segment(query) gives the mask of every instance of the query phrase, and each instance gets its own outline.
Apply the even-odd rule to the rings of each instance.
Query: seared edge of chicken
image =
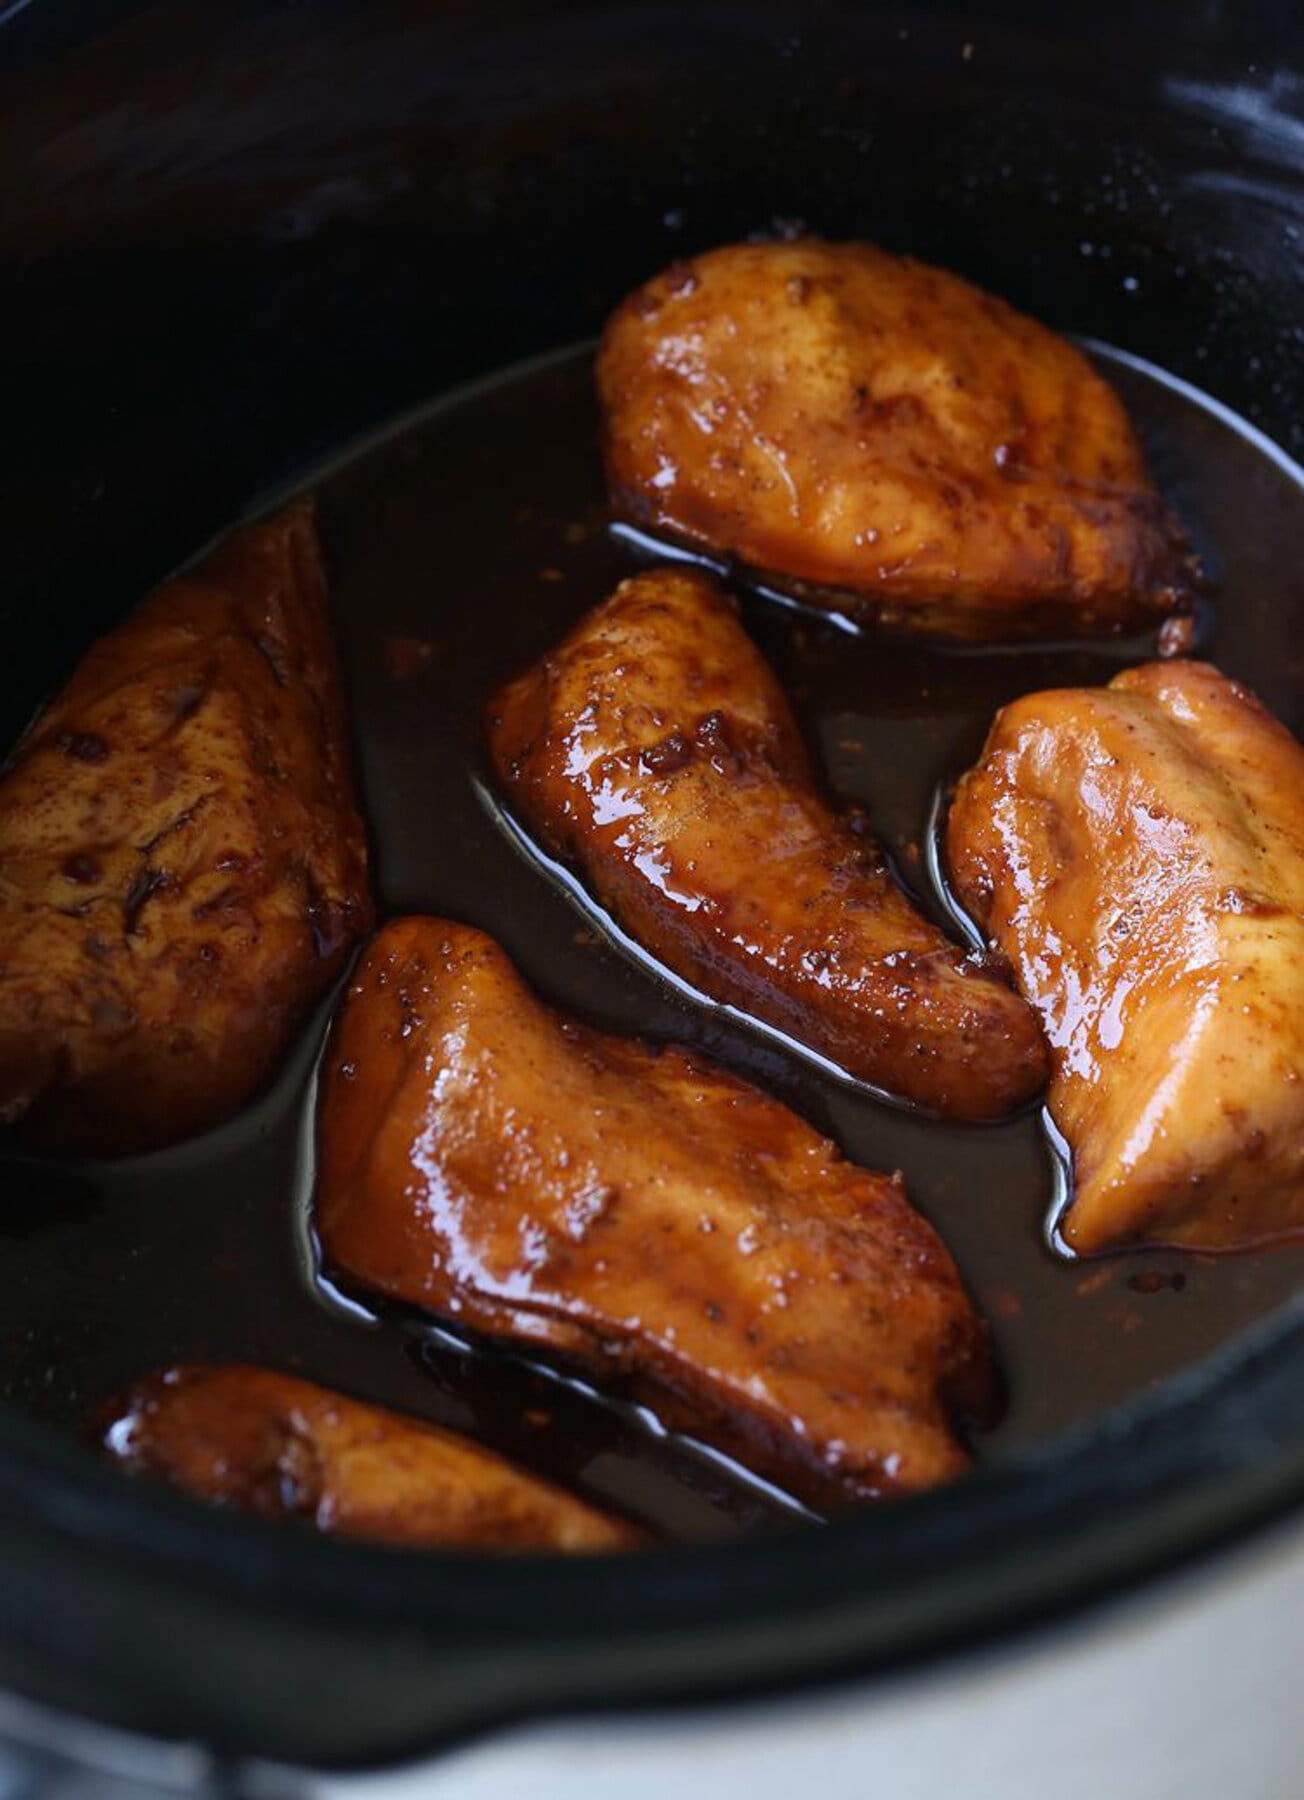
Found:
[[[355,970],[323,1060],[319,1094],[315,1222],[327,1266],[339,1276],[507,1344],[545,1349],[605,1385],[617,1378],[664,1417],[816,1503],[925,1487],[960,1473],[969,1461],[952,1428],[952,1406],[989,1406],[993,1379],[987,1335],[936,1232],[909,1205],[902,1179],[858,1167],[781,1104],[698,1055],[599,1033],[542,1004],[492,939],[463,925],[412,917],[385,925]]]
[[[591,1506],[514,1466],[487,1448],[448,1430],[265,1368],[238,1364],[180,1366],[149,1374],[107,1411],[101,1426],[104,1448],[130,1472],[161,1479],[204,1500],[267,1517],[302,1519],[321,1532],[409,1547],[518,1551],[598,1552],[636,1547],[647,1540],[637,1527]]]
[[[0,1117],[40,1148],[117,1154],[159,1146],[214,1125],[251,1099],[268,1081],[310,1008],[327,990],[371,920],[365,833],[355,804],[342,683],[327,613],[326,583],[310,501],[300,501],[225,538],[202,562],[166,583],[122,624],[95,644],[16,748],[0,779]]]
[[[1112,633],[1190,610],[1194,559],[1155,490],[1138,439],[1116,394],[1082,352],[1051,331],[953,274],[864,244],[808,240],[730,245],[673,265],[624,300],[605,327],[597,362],[607,475],[615,511],[636,523],[767,575],[811,602],[894,627],[975,639]]]
[[[897,886],[864,823],[836,813],[819,792],[788,701],[720,586],[704,574],[663,567],[625,581],[544,658],[497,693],[487,712],[493,765],[508,796],[543,841],[577,863],[600,902],[661,962],[711,995],[773,1025],[862,1081],[953,1117],[981,1120],[1001,1115],[1033,1096],[1045,1080],[1045,1050],[1037,1020],[988,960],[954,947]]]
[[[1103,689],[1068,689],[1026,696],[998,715],[979,765],[959,785],[948,827],[949,862],[959,895],[1010,960],[1052,1043],[1050,1110],[1074,1154],[1074,1193],[1060,1229],[1070,1248],[1087,1253],[1141,1241],[1233,1250],[1304,1234],[1304,750],[1247,690],[1203,664],[1171,661],[1128,670]]]

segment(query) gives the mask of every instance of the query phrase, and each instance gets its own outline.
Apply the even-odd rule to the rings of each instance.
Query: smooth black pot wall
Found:
[[[1304,58],[1291,6],[1098,6],[1066,23],[1041,6],[708,5],[204,3],[78,9],[35,0],[0,24],[0,362],[9,450],[0,496],[1,728],[7,741],[88,638],[196,544],[324,451],[465,377],[594,331],[613,298],[676,253],[798,221],[831,235],[865,235],[957,267],[1058,326],[1108,339],[1206,387],[1297,453],[1304,449]],[[147,1730],[200,1733],[223,1748],[323,1761],[377,1758],[530,1707],[714,1693],[920,1656],[1065,1605],[1171,1562],[1304,1498],[1304,1332],[1288,1320],[1259,1344],[1073,1443],[929,1500],[800,1538],[602,1568],[478,1564],[287,1540],[129,1486],[19,1419],[0,1419],[0,1682]]]

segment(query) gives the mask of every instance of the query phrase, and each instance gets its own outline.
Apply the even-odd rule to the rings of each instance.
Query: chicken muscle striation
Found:
[[[1152,485],[1137,439],[1118,398],[1081,352],[1047,329],[949,273],[862,244],[809,241],[734,245],[674,266],[625,300],[607,324],[598,360],[607,471],[615,509],[633,521],[744,564],[820,604],[899,628],[994,640],[1038,633],[1088,635],[1130,628],[1188,608],[1189,558]]]
[[[855,1166],[785,1107],[724,1070],[680,1048],[656,1049],[584,1027],[535,999],[498,946],[478,931],[429,918],[387,924],[360,962],[324,1058],[319,1105],[316,1222],[327,1265],[370,1290],[399,1298],[502,1342],[553,1351],[602,1383],[620,1375],[667,1419],[815,1500],[924,1488],[959,1473],[968,1461],[951,1428],[951,1401],[982,1404],[990,1375],[988,1341],[941,1240],[909,1204],[902,1181]]]
[[[493,1452],[450,1431],[344,1396],[303,1380],[247,1364],[172,1368],[139,1381],[104,1426],[104,1447],[129,1471],[162,1479],[203,1499],[272,1518],[302,1518],[323,1532],[411,1547],[513,1550],[609,1551],[640,1544],[644,1534],[511,1465]]]
[[[950,865],[959,895],[1012,961],[1024,991],[1041,1015],[1052,1046],[1051,1112],[1074,1154],[1074,1196],[1061,1228],[1069,1247],[1087,1253],[1142,1240],[1216,1250],[1240,1248],[1304,1233],[1304,748],[1245,690],[1206,665],[1176,661],[1127,670],[1104,689],[1052,691],[1023,698],[999,714],[980,763],[961,783],[948,824]]]
[[[988,965],[951,945],[897,887],[872,839],[833,812],[817,789],[790,707],[721,588],[704,575],[664,569],[627,580],[554,651],[495,697],[488,729],[495,768],[513,802],[546,840],[578,863],[602,903],[660,960],[709,994],[774,1025],[860,1079],[950,1116],[979,1120],[1004,1113],[1036,1092],[1045,1079],[1045,1050],[1035,1016]]]
[[[326,613],[325,584],[310,505],[301,502],[228,538],[202,563],[166,584],[120,627],[94,645],[18,746],[0,780],[0,1116],[36,1146],[115,1154],[155,1147],[213,1125],[249,1100],[268,1080],[310,1007],[323,995],[370,921],[365,838],[353,799],[342,690]]]

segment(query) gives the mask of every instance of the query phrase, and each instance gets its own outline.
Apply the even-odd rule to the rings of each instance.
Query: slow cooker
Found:
[[[1057,327],[1152,362],[1233,410],[1286,462],[1304,449],[1304,33],[1292,3],[1244,5],[857,4],[852,0],[585,3],[581,0],[184,0],[91,7],[22,0],[0,12],[0,347],[11,449],[0,499],[5,551],[3,722],[10,743],[78,648],[221,526],[397,413],[496,368],[595,334],[612,302],[676,255],[791,226],[875,240],[957,269]],[[507,1796],[732,1792],[1021,1796],[1240,1794],[1278,1800],[1300,1788],[1291,1678],[1304,1644],[1304,1311],[1289,1302],[1208,1358],[956,1487],[810,1529],[609,1562],[419,1556],[280,1533],[123,1478],[26,1408],[0,1407],[0,1716],[11,1791]]]

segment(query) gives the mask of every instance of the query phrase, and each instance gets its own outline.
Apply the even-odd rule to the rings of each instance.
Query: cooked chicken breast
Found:
[[[863,1081],[957,1118],[989,1119],[1027,1100],[1045,1081],[1045,1050],[1035,1016],[985,962],[952,946],[897,887],[868,831],[835,813],[817,789],[791,709],[724,592],[704,575],[664,568],[626,581],[547,657],[501,691],[488,709],[491,754],[510,801],[549,844],[577,862],[600,901],[662,962],[712,996],[767,1021]]]
[[[398,1298],[509,1345],[553,1351],[603,1384],[619,1375],[673,1423],[817,1502],[927,1487],[962,1472],[968,1460],[952,1429],[951,1405],[986,1401],[990,1379],[988,1341],[942,1242],[908,1202],[902,1180],[855,1166],[785,1107],[699,1056],[597,1033],[541,1004],[492,940],[464,926],[418,917],[387,924],[365,955],[351,983],[321,1069],[316,1224],[328,1267],[369,1290]]]
[[[105,1424],[103,1442],[110,1455],[132,1472],[158,1478],[203,1499],[273,1518],[302,1518],[323,1532],[411,1547],[492,1550],[612,1551],[641,1544],[643,1533],[515,1467],[486,1448],[447,1430],[352,1399],[300,1379],[248,1365],[175,1367],[140,1380]]]
[[[1119,631],[1189,608],[1189,558],[1152,485],[1139,443],[1117,396],[1081,353],[1052,332],[951,274],[862,244],[809,241],[733,245],[673,266],[624,301],[607,324],[597,364],[608,478],[616,511],[636,523],[744,565],[821,605],[898,628],[992,641],[1029,634],[1087,635]]]
[[[1304,748],[1244,689],[1206,665],[1175,661],[1126,671],[1104,689],[1051,691],[1020,700],[1000,713],[978,767],[961,782],[949,821],[949,859],[958,894],[1009,958],[1052,1043],[1051,1113],[1073,1152],[1075,1191],[1061,1230],[1070,1247],[1084,1253],[1144,1241],[1219,1250],[1267,1243],[1304,1232]]]
[[[0,781],[0,1117],[39,1147],[113,1154],[156,1147],[214,1125],[251,1099],[270,1078],[312,1005],[322,997],[371,919],[365,837],[353,796],[342,690],[326,610],[325,582],[310,505],[301,502],[228,538],[200,565],[169,582],[90,652],[17,747]]]

